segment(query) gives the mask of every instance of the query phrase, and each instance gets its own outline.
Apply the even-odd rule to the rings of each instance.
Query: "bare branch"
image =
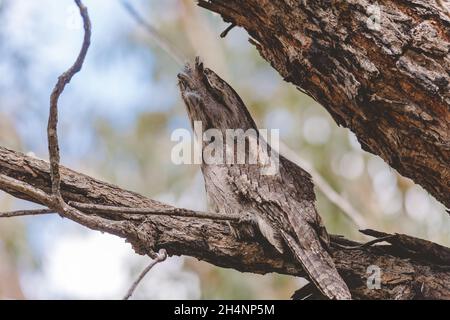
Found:
[[[132,214],[141,215],[154,215],[169,216],[202,219],[220,220],[227,221],[234,221],[238,222],[242,220],[242,215],[235,214],[233,215],[226,215],[217,213],[197,211],[181,208],[151,209],[153,208],[135,208],[115,206],[108,206],[75,202],[69,202],[68,205],[78,209],[82,210],[86,213],[90,212],[112,214],[123,214],[128,215]],[[49,209],[32,209],[30,210],[20,210],[0,213],[0,218],[6,218],[24,216],[29,216],[51,214],[56,213],[55,210]],[[1,177],[0,178],[0,184],[1,182]]]
[[[333,189],[328,183],[312,165],[306,160],[301,157],[287,146],[280,142],[280,150],[282,154],[308,172],[312,176],[314,183],[325,196],[328,200],[337,206],[344,214],[351,221],[359,228],[366,228],[368,225],[366,220],[362,214],[352,206],[352,204]]]
[[[43,215],[55,213],[55,211],[50,209],[35,209],[31,210],[22,210],[6,212],[0,213],[0,218],[7,218],[23,216],[28,216]]]
[[[40,190],[36,190],[30,185],[19,184],[19,181],[7,181],[6,177],[0,177],[0,183],[8,184],[14,190],[36,195],[36,199],[50,208],[58,212],[61,216],[70,218],[90,228],[95,229],[101,228],[114,234],[123,236],[127,233],[124,224],[119,222],[114,222],[98,217],[91,217],[66,204],[61,194],[60,158],[58,136],[57,132],[58,116],[58,101],[67,84],[71,81],[72,77],[81,70],[90,45],[91,33],[91,22],[88,13],[87,7],[83,4],[81,0],[74,0],[79,9],[83,21],[84,31],[84,38],[80,52],[74,64],[65,72],[59,77],[50,97],[50,111],[47,130],[50,161],[50,171],[52,196],[50,196]],[[20,191],[18,187],[24,189]]]
[[[128,207],[108,206],[75,202],[69,202],[69,206],[70,205],[81,210],[88,211],[94,211],[100,213],[117,213],[128,214],[151,215],[175,216],[180,217],[186,217],[200,219],[208,219],[230,221],[239,221],[242,219],[242,215],[236,214],[227,214],[227,215],[218,213],[195,211],[187,209],[179,208],[162,208],[158,210],[151,208],[132,208]]]
[[[221,38],[225,38],[230,31],[237,25],[233,23],[231,23],[220,35]]]
[[[150,255],[162,248],[167,250],[168,255],[187,255],[223,267],[232,268],[242,272],[264,273],[273,272],[298,276],[304,276],[302,269],[292,261],[292,257],[280,254],[263,243],[258,237],[246,238],[237,238],[230,228],[239,228],[239,223],[232,221],[207,220],[170,216],[159,216],[131,215],[127,218],[103,214],[91,212],[88,216],[67,214],[68,218],[92,229],[107,232],[124,238],[131,243],[137,253]],[[441,299],[450,296],[450,271],[440,265],[448,265],[448,248],[410,237],[397,236],[389,240],[393,244],[364,247],[357,250],[345,250],[332,245],[333,259],[340,273],[349,285],[353,298],[373,299],[412,298],[428,298]],[[43,206],[51,191],[49,167],[47,162],[27,156],[23,154],[0,147],[0,189],[18,198],[29,200]],[[61,166],[61,191],[66,201],[99,204],[109,206],[124,206],[132,208],[146,208],[162,211],[174,207],[145,197],[138,194],[92,178]],[[378,265],[383,271],[382,290],[371,290],[366,287],[367,267],[374,264]],[[346,246],[356,246],[358,243],[333,235],[331,242]],[[439,264],[433,264],[430,260],[433,256],[442,257]],[[426,283],[426,291],[415,291],[422,283]],[[21,185],[14,186],[17,180],[26,186],[33,185],[31,190]],[[388,235],[383,233],[375,234],[372,230],[371,236],[382,237]],[[43,199],[35,189],[39,190],[45,195]]]
[[[164,261],[167,257],[167,253],[165,249],[161,249],[154,260],[144,269],[137,279],[132,285],[125,296],[124,296],[123,300],[128,300],[133,294],[139,284],[150,270],[157,264]]]
[[[438,4],[443,10],[443,11],[450,19],[450,13],[449,8],[447,2],[448,1],[442,0],[437,0]]]
[[[58,137],[57,131],[58,115],[58,100],[65,87],[71,80],[74,75],[81,70],[85,58],[90,44],[91,30],[91,24],[88,13],[87,8],[82,4],[81,0],[74,0],[80,11],[80,14],[83,20],[84,28],[85,32],[82,47],[78,56],[74,64],[65,72],[59,77],[50,97],[50,111],[47,130],[50,161],[52,188],[52,192],[56,198],[61,198],[60,189],[60,174],[59,169],[60,159]]]
[[[77,61],[73,67],[61,76],[52,94],[48,131],[50,159],[50,175],[47,163],[12,152],[0,147],[0,189],[20,198],[26,199],[56,209],[62,215],[93,229],[107,232],[126,238],[138,253],[150,255],[157,248],[165,247],[170,255],[190,255],[220,266],[258,273],[277,272],[295,275],[304,274],[300,267],[292,261],[292,257],[282,255],[266,246],[258,238],[238,239],[231,230],[236,225],[236,221],[204,221],[185,218],[194,216],[190,210],[180,209],[152,200],[64,168],[59,166],[59,153],[57,132],[58,100],[65,86],[76,72]],[[438,257],[448,257],[448,248],[443,247],[410,237],[386,236],[385,240],[392,244],[373,247],[360,246],[354,250],[341,250],[335,247],[331,249],[336,265],[343,277],[350,284],[352,292],[356,297],[371,298],[442,298],[450,296],[450,271],[439,265],[432,265],[428,259],[429,250],[423,250],[431,247]],[[148,207],[149,212],[188,212],[186,216],[156,215],[150,219],[143,214],[138,221],[106,216],[107,210],[87,215],[68,205],[63,201],[63,197],[68,201],[84,204],[93,203],[97,206],[102,205],[123,213],[123,206],[133,210],[143,210]],[[375,263],[383,269],[383,288],[379,290],[368,290],[364,282],[367,266]],[[80,55],[80,69],[89,45],[90,25],[85,8],[80,1],[75,0],[80,9],[85,26],[85,39]],[[337,237],[333,237],[342,247],[357,243]],[[150,269],[155,265],[154,261],[135,283],[134,289]],[[24,170],[23,163],[27,164],[28,169]],[[420,292],[414,289],[419,285]]]

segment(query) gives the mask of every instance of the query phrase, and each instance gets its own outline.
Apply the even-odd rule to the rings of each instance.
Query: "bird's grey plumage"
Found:
[[[279,160],[279,172],[273,175],[262,175],[260,165],[250,164],[202,164],[202,170],[209,202],[212,208],[225,213],[251,213],[255,218],[255,222],[264,238],[281,253],[290,251],[294,257],[303,267],[313,282],[325,296],[331,299],[351,299],[348,288],[338,273],[327,249],[329,238],[315,207],[315,196],[310,175],[301,168],[280,155]],[[188,65],[183,72],[179,74],[179,86],[191,121],[202,121],[204,130],[214,128],[223,132],[227,129],[257,129],[255,124],[246,107],[236,92],[223,80],[212,71],[208,69],[197,59],[194,65]]]

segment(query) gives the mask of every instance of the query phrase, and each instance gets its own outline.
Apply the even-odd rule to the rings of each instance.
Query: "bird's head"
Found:
[[[203,130],[216,129],[223,131],[227,129],[256,129],[256,126],[246,107],[237,93],[222,79],[213,71],[204,67],[202,62],[197,57],[193,65],[187,64],[183,71],[178,74],[179,84],[181,94],[187,108],[188,115],[192,124],[196,121],[201,121],[203,125]]]

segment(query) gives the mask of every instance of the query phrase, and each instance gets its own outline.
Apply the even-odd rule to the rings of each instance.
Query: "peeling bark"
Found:
[[[89,224],[89,228],[114,234],[126,239],[139,254],[149,254],[162,248],[166,249],[169,255],[185,255],[209,262],[218,266],[235,269],[239,271],[263,274],[273,272],[297,276],[304,276],[303,271],[289,255],[281,255],[270,247],[249,239],[237,239],[231,229],[228,223],[214,220],[133,214],[101,214],[89,213],[94,217],[110,221],[107,230]],[[390,244],[348,249],[343,249],[342,246],[354,246],[359,244],[333,235],[331,252],[337,268],[355,299],[450,299],[450,249],[422,240],[402,235],[392,238]],[[147,208],[156,210],[171,209],[176,213],[179,209],[120,188],[65,168],[61,167],[61,190],[64,200],[95,204]],[[51,189],[49,163],[0,147],[0,173],[29,184],[50,194]],[[381,289],[368,289],[367,284],[367,269],[371,264],[381,267]],[[0,189],[20,198],[39,203],[26,194],[16,192],[0,186]],[[375,236],[384,236],[373,231],[364,231]],[[231,221],[231,227],[239,228],[235,223]]]
[[[440,4],[433,0],[405,0],[373,1],[363,0],[303,1],[281,0],[211,0],[199,1],[199,5],[220,14],[224,20],[245,28],[251,37],[250,42],[254,44],[260,53],[285,80],[292,83],[324,106],[338,124],[352,130],[365,150],[380,156],[401,174],[421,185],[443,204],[450,208],[450,16]],[[380,11],[380,29],[376,28],[377,9],[372,4],[378,4]]]

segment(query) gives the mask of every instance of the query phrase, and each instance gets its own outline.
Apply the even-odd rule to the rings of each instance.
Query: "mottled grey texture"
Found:
[[[351,299],[347,286],[338,273],[332,259],[327,251],[329,244],[329,237],[316,210],[314,188],[310,175],[295,164],[280,156],[279,171],[272,175],[261,174],[261,164],[236,164],[208,164],[203,161],[202,170],[209,202],[215,210],[225,213],[233,213],[240,212],[244,216],[248,214],[256,216],[255,223],[265,239],[281,253],[289,251],[304,268],[310,278],[325,295],[331,299]],[[194,65],[188,65],[179,77],[182,96],[185,102],[191,122],[202,121],[204,129],[218,129],[225,135],[226,129],[256,129],[256,125],[240,97],[229,85],[211,70],[203,67],[202,63],[197,60]],[[235,139],[230,147],[236,152],[237,141]],[[205,141],[202,147],[207,147]]]

